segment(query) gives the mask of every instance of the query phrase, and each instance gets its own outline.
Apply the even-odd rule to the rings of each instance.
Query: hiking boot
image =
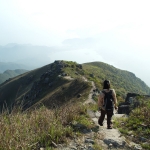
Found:
[[[107,129],[112,129],[112,126],[108,126]]]
[[[103,123],[99,123],[100,126],[103,126]]]

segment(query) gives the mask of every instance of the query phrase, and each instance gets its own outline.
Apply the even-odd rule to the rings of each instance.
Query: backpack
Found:
[[[101,92],[105,95],[104,98],[103,108],[106,110],[113,110],[114,108],[114,102],[112,94],[112,90],[111,90],[108,92],[103,91]]]

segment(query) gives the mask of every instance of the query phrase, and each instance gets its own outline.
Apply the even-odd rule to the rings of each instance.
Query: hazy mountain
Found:
[[[33,69],[29,66],[24,65],[11,62],[0,62],[0,73],[2,73],[7,70],[11,70],[20,69],[26,69],[28,70]]]
[[[14,43],[10,43],[12,44],[8,44],[5,46],[0,46],[0,62],[11,62],[19,64],[23,64],[27,66],[30,66],[31,69],[35,68],[40,67],[46,64],[51,62],[49,56],[53,50],[54,53],[55,49],[55,48],[44,46],[34,46],[30,44],[27,44],[21,45]],[[14,68],[17,69],[19,68]],[[24,69],[26,68],[21,68]]]
[[[19,75],[24,73],[28,71],[27,70],[19,69],[15,70],[6,70],[5,72],[1,73],[0,74],[0,84],[7,80],[11,80],[9,79]]]

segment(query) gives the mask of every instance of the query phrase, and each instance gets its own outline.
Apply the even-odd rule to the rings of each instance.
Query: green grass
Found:
[[[93,148],[96,150],[102,150],[102,147],[100,145],[96,144],[94,144]]]
[[[143,81],[136,77],[133,73],[126,71],[118,69],[112,66],[102,62],[94,62],[90,63],[87,63],[83,64],[84,73],[86,77],[87,78],[95,82],[97,87],[100,89],[102,89],[102,84],[105,79],[106,79],[110,80],[112,84],[112,88],[116,89],[117,93],[122,96],[124,96],[125,93],[130,92],[142,94],[150,94],[150,89]],[[91,74],[94,74],[94,76],[91,76]]]
[[[150,150],[150,144],[142,144],[142,147],[147,150]]]
[[[114,126],[118,128],[119,128],[120,132],[125,135],[125,136],[129,134],[129,132],[130,130],[135,137],[134,140],[142,145],[142,147],[146,149],[150,149],[150,144],[143,144],[140,140],[139,141],[140,137],[146,138],[144,139],[150,140],[150,136],[149,138],[150,132],[150,117],[149,119],[150,113],[150,99],[145,98],[143,97],[139,97],[140,105],[140,106],[136,108],[130,113],[128,118],[124,118],[118,119],[114,121]]]
[[[80,102],[76,101],[71,101],[73,102],[68,102],[60,107],[58,107],[55,109],[49,109],[44,106],[41,107],[41,108],[22,112],[18,109],[14,109],[10,115],[6,112],[0,115],[0,121],[1,119],[0,126],[1,130],[0,131],[0,150],[18,150],[22,149],[26,150],[37,149],[38,146],[43,147],[48,150],[53,150],[53,142],[57,144],[60,144],[67,143],[68,139],[72,139],[75,135],[82,136],[82,130],[75,130],[71,123],[75,122],[81,124],[86,129],[91,129],[95,126],[94,125],[87,114],[87,109],[90,109],[91,107],[96,108],[96,105],[90,106],[84,105]],[[94,148],[98,150],[101,150],[101,146],[95,143]]]
[[[119,128],[119,130],[122,134],[126,134],[127,135],[129,131],[130,130],[126,129]]]

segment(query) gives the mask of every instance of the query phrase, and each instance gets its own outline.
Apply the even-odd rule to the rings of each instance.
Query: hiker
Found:
[[[99,111],[101,112],[101,116],[99,118],[98,122],[100,126],[103,126],[103,122],[105,117],[105,114],[107,114],[107,127],[108,129],[112,129],[112,122],[111,120],[113,113],[114,108],[117,109],[117,101],[116,94],[114,89],[110,89],[110,81],[106,80],[105,80],[103,84],[103,89],[99,95],[98,99],[98,103]]]

